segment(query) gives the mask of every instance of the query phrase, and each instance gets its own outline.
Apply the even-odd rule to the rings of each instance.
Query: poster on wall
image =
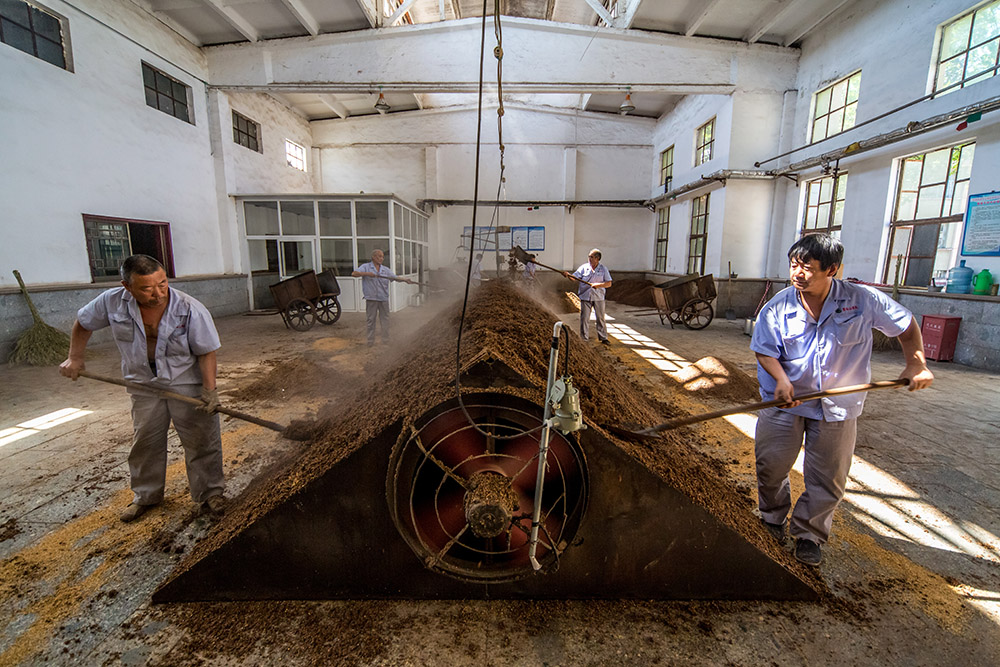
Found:
[[[541,251],[545,249],[545,226],[533,226],[528,228],[528,251]]]
[[[962,251],[962,256],[1000,256],[1000,192],[991,192],[969,196],[963,236]]]
[[[528,250],[528,227],[522,226],[516,226],[511,228],[512,238],[511,242],[512,246],[518,246],[525,250]]]
[[[498,249],[502,252],[507,252],[511,250],[512,246],[512,233],[510,227],[506,226],[501,226],[497,228],[498,230]]]

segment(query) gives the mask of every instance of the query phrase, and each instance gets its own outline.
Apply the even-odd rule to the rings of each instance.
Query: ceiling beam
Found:
[[[385,25],[392,26],[405,15],[414,4],[415,4],[416,0],[404,0],[399,5],[396,10],[386,21]]]
[[[581,111],[586,111],[590,101],[592,97],[592,94],[586,93],[580,95],[580,100],[579,107]]]
[[[744,41],[752,44],[755,43],[774,26],[781,17],[793,7],[807,1],[808,0],[780,0],[767,11],[763,13],[744,36]]]
[[[701,5],[696,14],[687,24],[684,31],[684,35],[689,37],[694,35],[708,16],[716,6],[720,4],[721,0],[710,0]]]
[[[174,20],[167,14],[159,9],[154,8],[149,0],[134,0],[138,6],[146,11],[163,24],[194,45],[200,47],[204,45],[202,41],[191,31]]]
[[[349,117],[351,115],[349,111],[342,103],[338,102],[334,96],[330,94],[318,94],[317,96],[321,102],[342,119]]]
[[[231,7],[223,4],[222,0],[203,0],[210,6],[227,22],[248,40],[251,42],[257,42],[261,39],[259,33],[238,11]]]
[[[442,21],[446,20],[445,7],[445,0],[439,0],[439,20]]]
[[[626,5],[626,0],[618,0],[619,14],[614,23],[614,28],[625,29],[630,29],[640,6],[643,0],[628,0]]]
[[[459,0],[451,0],[451,4],[456,21],[463,18],[462,14]]]
[[[413,96],[417,105],[418,109],[423,110],[425,107],[426,102],[425,101],[425,96],[421,94],[414,94]]]
[[[315,36],[319,34],[319,26],[318,22],[304,5],[301,0],[281,0],[285,6],[299,22],[311,35]]]
[[[823,10],[818,19],[807,22],[801,26],[795,32],[790,34],[783,42],[783,46],[789,46],[793,44],[817,27],[844,6],[850,0],[840,0],[828,1],[822,5]]]
[[[604,21],[607,26],[612,26],[614,22],[613,18],[606,8],[601,4],[599,0],[585,0],[588,5],[592,8],[600,19]]]

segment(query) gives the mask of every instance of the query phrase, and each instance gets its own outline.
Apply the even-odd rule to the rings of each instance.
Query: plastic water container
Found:
[[[973,270],[966,266],[966,260],[961,260],[960,265],[952,268],[948,272],[948,277],[945,292],[949,293],[964,294],[970,294],[973,275]]]

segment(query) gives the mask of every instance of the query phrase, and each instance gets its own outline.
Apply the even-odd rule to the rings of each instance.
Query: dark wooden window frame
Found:
[[[664,188],[664,192],[669,191],[672,185],[672,174],[674,163],[674,145],[672,145],[660,153],[660,185]]]
[[[69,72],[73,71],[69,37],[69,24],[67,19],[54,11],[35,3],[22,0],[10,0],[11,2],[22,5],[26,8],[26,24],[17,17],[0,15],[0,41],[10,46]],[[26,31],[31,37],[31,51],[27,50],[14,43],[14,31]],[[39,45],[50,48],[57,47],[61,55],[59,63],[40,54]],[[50,19],[59,25],[59,40],[54,39],[51,34],[46,35],[44,26],[40,25]]]
[[[716,117],[714,117],[701,126],[697,128],[695,142],[695,166],[701,165],[713,159],[714,147]],[[711,137],[706,140],[705,137],[707,133]]]
[[[657,210],[657,220],[654,270],[661,272],[666,272],[668,248],[670,207],[666,206]]]
[[[842,187],[846,191],[847,171],[836,174],[832,174],[806,182],[806,196],[802,222],[800,229],[800,236],[815,233],[838,234],[842,228],[842,224],[836,224],[836,203],[843,200],[846,204],[846,193],[841,191]],[[809,194],[813,187],[821,188],[824,179],[832,179],[831,198],[827,200],[822,199],[822,194],[819,195],[820,199],[815,206],[811,205]],[[807,222],[810,208],[817,208],[817,226],[813,228],[807,228]],[[829,205],[829,211],[826,221],[819,221],[818,209],[825,204]]]
[[[688,252],[687,273],[697,273],[703,275],[705,267],[707,239],[707,230],[709,215],[709,204],[710,192],[693,199],[691,205],[691,222]],[[700,253],[695,250],[698,245],[697,240],[700,240]],[[703,202],[703,208],[699,209],[698,202]]]
[[[170,223],[166,222],[124,218],[86,214],[82,215],[92,282],[106,282],[118,280],[117,267],[98,267],[97,263],[101,261],[100,257],[96,256],[94,242],[97,237],[90,232],[91,225],[106,223],[125,226],[129,231],[129,247],[125,257],[136,252],[131,240],[133,231],[140,231],[135,226],[144,226],[153,227],[158,234],[158,241],[156,250],[143,254],[149,254],[159,260],[164,267],[169,279],[175,277],[170,227]],[[112,275],[95,275],[96,268],[113,269]]]
[[[146,62],[142,61],[141,65],[144,93],[147,106],[151,107],[178,119],[194,125],[194,120],[192,104],[192,87]]]
[[[234,142],[244,147],[262,154],[261,128],[260,124],[235,110],[232,110]]]

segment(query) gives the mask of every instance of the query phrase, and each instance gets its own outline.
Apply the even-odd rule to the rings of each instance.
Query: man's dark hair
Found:
[[[150,275],[164,268],[162,264],[153,257],[143,254],[135,254],[125,259],[120,268],[120,276],[123,282],[130,284],[133,275]]]
[[[791,246],[788,252],[789,261],[796,259],[807,263],[815,259],[820,263],[821,269],[826,270],[835,265],[841,265],[844,253],[844,247],[839,240],[827,234],[816,233],[804,236]]]

